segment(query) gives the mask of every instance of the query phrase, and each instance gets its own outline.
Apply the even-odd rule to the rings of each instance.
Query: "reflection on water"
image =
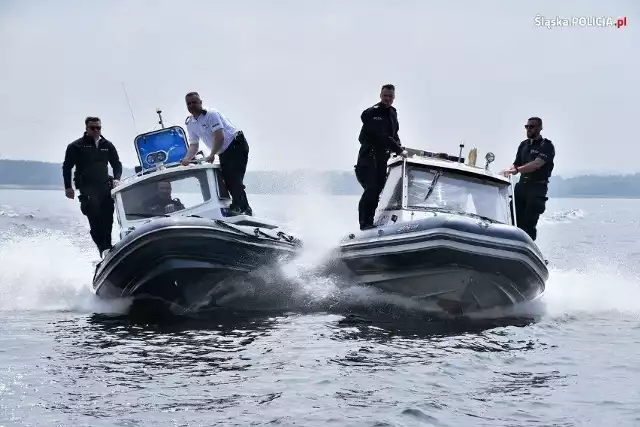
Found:
[[[255,423],[322,425],[334,419],[337,425],[396,425],[400,417],[410,424],[425,421],[435,425],[459,425],[466,418],[454,415],[463,409],[466,417],[486,417],[487,422],[498,418],[486,415],[486,401],[508,405],[524,397],[543,402],[555,388],[567,386],[568,372],[545,358],[554,348],[553,335],[545,335],[545,327],[526,319],[474,322],[397,321],[383,316],[367,317],[316,314],[298,315],[288,314],[268,315],[214,311],[195,318],[177,318],[158,323],[144,323],[127,316],[69,316],[49,323],[44,330],[51,341],[50,348],[37,359],[35,373],[21,372],[21,390],[39,389],[31,402],[58,420],[76,420],[75,425],[101,425],[95,421],[109,418],[109,425],[214,425],[251,425]],[[349,408],[367,408],[371,424],[349,424],[344,417]],[[502,419],[519,426],[517,416]],[[534,415],[530,422],[541,420]]]
[[[258,375],[251,372],[257,358],[271,351],[271,344],[261,342],[268,338],[270,329],[277,326],[278,318],[245,319],[228,317],[205,320],[181,320],[160,324],[135,324],[125,317],[96,316],[83,323],[73,319],[55,322],[55,356],[50,359],[47,371],[57,386],[48,406],[51,410],[68,411],[94,417],[106,417],[126,407],[128,411],[156,410],[161,412],[190,411],[221,411],[237,405],[266,402],[277,397],[274,393],[249,394],[240,392],[241,384]]]

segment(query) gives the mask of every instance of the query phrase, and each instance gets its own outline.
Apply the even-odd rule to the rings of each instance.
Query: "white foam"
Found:
[[[99,300],[91,291],[90,284],[93,273],[92,260],[89,255],[95,251],[84,251],[73,244],[66,234],[55,232],[45,232],[29,237],[16,237],[4,243],[0,249],[0,311],[72,311],[109,313],[122,311],[129,303],[122,301],[107,303]]]
[[[546,315],[556,317],[566,315],[593,314],[601,314],[609,312],[616,312],[640,317],[640,277],[634,274],[602,260],[602,263],[594,263],[585,268],[566,271],[552,270],[543,299]]]
[[[276,305],[294,310],[299,309],[323,310],[331,307],[346,308],[351,305],[394,305],[401,309],[420,310],[420,306],[410,299],[383,293],[375,289],[338,282],[338,278],[325,274],[321,268],[342,237],[357,225],[357,218],[345,216],[344,211],[357,209],[357,198],[314,195],[288,198],[287,215],[291,220],[288,226],[295,229],[305,243],[305,249],[298,259],[280,266],[277,272],[265,273],[256,281],[230,284],[228,289],[220,294],[219,303],[242,304],[240,300],[249,297],[253,307],[262,300],[268,306]],[[90,288],[95,250],[87,237],[86,249],[75,244],[64,233],[48,231],[31,237],[14,236],[0,246],[0,311],[20,310],[37,311],[68,310],[83,312],[119,313],[125,311],[129,301],[104,302],[94,295]],[[517,308],[513,314],[538,312],[542,303],[544,315],[551,317],[612,312],[640,315],[640,280],[626,269],[613,267],[611,261],[604,254],[602,259],[586,263],[585,268],[567,271],[551,270],[545,294],[536,305]],[[585,215],[584,211],[574,210],[567,215],[561,214],[552,216],[579,218]]]

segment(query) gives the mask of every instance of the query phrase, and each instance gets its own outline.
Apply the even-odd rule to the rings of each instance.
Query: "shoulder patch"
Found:
[[[188,116],[185,120],[185,125],[188,125],[191,120],[191,117],[193,116]]]

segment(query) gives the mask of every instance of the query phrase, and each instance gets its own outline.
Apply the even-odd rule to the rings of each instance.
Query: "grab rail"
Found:
[[[513,175],[509,175],[511,203],[510,204],[510,208],[514,226],[518,227],[517,226],[516,208],[515,205],[515,193],[513,179]]]

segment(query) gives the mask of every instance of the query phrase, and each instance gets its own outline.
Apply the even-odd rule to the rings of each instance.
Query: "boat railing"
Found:
[[[464,163],[465,159],[460,156],[453,156],[443,152],[432,152],[430,151],[405,147],[405,149],[407,152],[407,157],[416,157],[431,158],[459,163]]]
[[[517,227],[516,207],[515,192],[513,180],[513,175],[509,175],[509,179],[510,187],[509,185],[510,197],[510,213],[511,211],[513,221],[513,225]]]
[[[467,168],[469,172],[477,170],[480,176],[487,176],[496,179],[504,180],[503,175],[490,170],[489,165],[495,161],[495,155],[491,152],[487,152],[485,156],[485,163],[484,167],[476,165],[477,155],[477,148],[472,148],[469,152],[466,163],[464,157],[462,157],[462,151],[464,147],[464,143],[460,143],[460,154],[456,156],[443,152],[437,152],[405,147],[407,155],[403,160],[403,174],[406,170],[407,161],[414,157],[425,159],[432,159],[438,161],[448,162],[452,164],[452,169],[459,170]],[[400,155],[394,154],[392,158],[397,159]]]

